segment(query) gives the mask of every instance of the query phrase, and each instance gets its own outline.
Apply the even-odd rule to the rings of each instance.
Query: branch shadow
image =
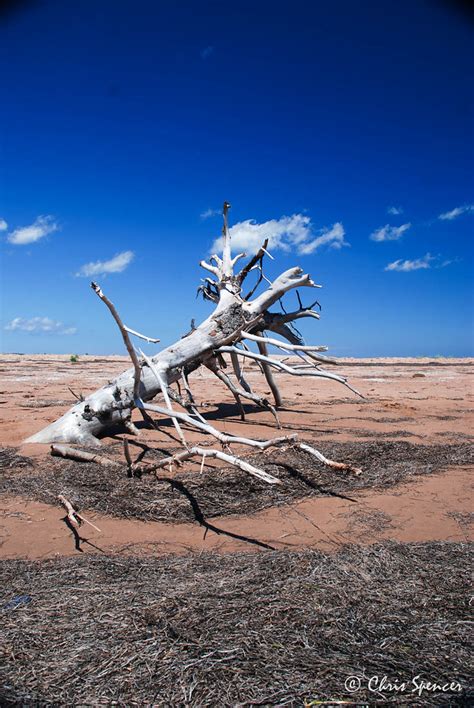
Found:
[[[219,403],[215,404],[214,409],[210,409],[202,415],[208,420],[220,420],[223,418],[235,418],[237,423],[242,423],[240,416],[240,409],[236,403],[229,402]],[[242,406],[245,414],[259,413],[266,412],[271,414],[270,410],[266,407],[255,404],[244,402],[242,399]],[[246,419],[243,423],[245,425],[254,425],[268,427],[275,427],[275,421],[272,415],[268,420],[263,420],[255,421]],[[279,413],[288,410],[283,406],[276,408]]]
[[[205,528],[204,539],[208,531],[212,531],[218,535],[222,535],[269,550],[276,550],[273,546],[257,539],[222,529],[207,521],[202,511],[196,498],[182,482],[178,480],[166,477],[156,477],[158,482],[166,482],[170,484],[173,490],[175,489],[186,497],[190,504],[196,521]]]
[[[236,403],[228,402],[221,403],[219,402],[203,408],[200,412],[203,417],[209,421],[219,420],[227,418],[235,418],[237,422],[241,422],[240,413],[240,409]],[[256,413],[268,410],[263,407],[255,405],[242,402],[243,411],[247,414]],[[175,427],[172,418],[168,417],[160,417],[159,424],[159,429]],[[134,425],[139,429],[153,429],[144,421],[134,421]],[[267,426],[271,424],[266,421],[259,421],[259,425]],[[285,407],[280,407],[278,411],[285,411]],[[185,422],[180,424],[186,426]]]
[[[170,432],[166,429],[169,428],[175,430],[174,425],[172,418],[160,418],[159,422],[157,422],[157,427],[159,427],[160,432],[167,437],[172,440],[179,443],[176,437]],[[134,421],[134,426],[139,430],[145,430],[152,431],[157,429],[153,426],[149,425],[146,421],[142,420]],[[122,434],[126,434],[130,435],[130,433],[125,427],[119,431]]]
[[[318,492],[324,496],[330,496],[356,503],[358,502],[358,500],[324,487],[313,480],[307,477],[297,469],[287,463],[277,461],[273,461],[274,465],[284,468],[291,477],[301,482],[306,486]]]
[[[70,530],[72,533],[74,539],[75,549],[80,552],[84,552],[81,546],[81,542],[89,545],[102,553],[106,554],[106,551],[98,546],[87,539],[80,536],[76,527],[72,523],[67,515],[61,519]]]
[[[204,540],[210,530],[218,535],[222,535],[268,550],[277,550],[272,546],[262,541],[240,534],[239,534],[220,528],[206,520],[197,500],[182,482],[171,478],[166,478],[156,477],[157,481],[169,483],[173,489],[175,489],[186,497],[190,504],[196,521],[205,528]],[[106,551],[87,539],[81,536],[66,514],[61,520],[62,520],[72,533],[74,540],[75,550],[84,553],[81,544],[86,544],[99,551],[105,555]]]

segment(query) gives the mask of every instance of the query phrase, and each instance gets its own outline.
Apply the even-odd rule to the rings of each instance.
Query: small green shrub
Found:
[[[70,356],[70,362],[72,363],[76,363],[79,359],[79,355],[75,354],[74,354]]]

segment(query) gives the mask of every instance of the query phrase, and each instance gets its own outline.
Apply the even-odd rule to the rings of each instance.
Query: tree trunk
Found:
[[[105,434],[107,430],[130,419],[131,411],[134,407],[134,367],[128,369],[110,383],[90,395],[83,401],[76,404],[58,420],[29,438],[26,442],[37,443],[64,442],[97,445],[99,437]],[[219,347],[240,339],[240,332],[247,324],[251,327],[256,318],[243,311],[242,305],[233,299],[223,308],[217,308],[211,316],[189,334],[153,357],[151,361],[163,377],[168,386],[180,379],[182,370],[187,372],[197,369]],[[142,400],[146,402],[152,399],[161,391],[161,387],[150,367],[145,363],[142,367],[139,393]]]
[[[253,332],[260,335],[265,330],[275,331],[293,344],[289,344],[272,339],[270,343],[278,346],[287,353],[291,349],[304,359],[308,351],[320,351],[325,348],[303,346],[300,338],[291,328],[291,322],[302,317],[320,317],[313,309],[301,307],[295,312],[282,314],[269,311],[269,307],[282,298],[287,291],[299,287],[317,287],[300,268],[292,268],[281,275],[262,293],[252,300],[243,298],[241,294],[242,284],[250,271],[258,268],[261,272],[266,243],[262,248],[238,274],[234,275],[234,265],[246,254],[239,254],[232,259],[226,204],[224,208],[224,243],[222,259],[215,255],[210,259],[215,265],[202,261],[201,266],[211,273],[216,279],[206,278],[206,285],[200,288],[205,297],[216,304],[215,310],[207,319],[185,336],[150,359],[144,356],[140,362],[127,334],[142,336],[123,325],[116,310],[97,285],[92,284],[93,289],[109,308],[120,329],[134,366],[103,387],[76,404],[55,422],[30,437],[26,442],[37,443],[63,442],[97,446],[100,438],[116,426],[130,421],[132,409],[137,405],[142,411],[153,410],[146,404],[160,392],[164,395],[166,404],[165,414],[169,412],[184,443],[184,437],[179,427],[183,414],[173,414],[168,388],[172,384],[207,362],[214,369],[222,363],[222,352],[230,352],[235,364],[239,356],[252,357],[264,365],[267,375],[271,367],[297,375],[310,375],[345,382],[344,378],[320,370],[318,365],[306,359],[307,364],[314,364],[310,371],[291,368],[268,355],[264,336],[253,337],[254,342],[259,340],[260,355],[235,346]],[[278,406],[280,394],[270,374],[270,380]],[[250,391],[252,400],[269,403]],[[319,362],[325,358],[314,354],[307,355]],[[201,430],[203,418],[194,409],[194,415],[201,419]],[[209,426],[214,435],[218,438],[218,431]],[[180,397],[173,393],[172,398],[179,401]],[[185,420],[193,424],[193,417]],[[246,388],[246,384],[241,380],[240,385]],[[155,406],[154,411],[163,411]]]

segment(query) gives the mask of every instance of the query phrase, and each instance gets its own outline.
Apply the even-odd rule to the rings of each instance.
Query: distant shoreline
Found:
[[[329,354],[327,355],[333,356],[343,365],[358,366],[374,364],[379,366],[404,365],[429,365],[433,366],[450,365],[465,365],[474,364],[474,356],[453,357],[436,355],[412,356],[346,357]],[[73,353],[61,354],[30,354],[18,352],[11,352],[9,353],[0,353],[0,362],[11,360],[18,358],[44,359],[49,361],[54,360],[69,362]],[[123,360],[124,364],[130,363],[130,359],[127,355],[114,353],[115,354],[77,354],[78,358],[83,362],[110,359],[119,361]],[[288,358],[284,356],[277,357],[280,358]]]

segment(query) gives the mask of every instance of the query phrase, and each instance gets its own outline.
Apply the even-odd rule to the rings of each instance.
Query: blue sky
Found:
[[[269,278],[298,263],[325,287],[319,294],[323,317],[301,327],[308,342],[328,345],[332,354],[346,356],[472,355],[472,241],[474,221],[472,114],[472,29],[466,16],[442,2],[246,2],[83,1],[79,2],[24,2],[0,18],[1,96],[0,231],[2,270],[1,340],[3,352],[120,353],[124,348],[110,315],[89,288],[90,272],[113,300],[129,326],[169,344],[188,330],[191,318],[204,319],[211,307],[194,298],[203,272],[198,265],[220,233],[221,221],[215,212],[229,199],[236,240],[250,246],[268,234],[274,258],[265,271]]]

